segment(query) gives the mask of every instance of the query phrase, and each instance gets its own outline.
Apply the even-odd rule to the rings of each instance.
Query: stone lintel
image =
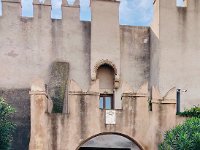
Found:
[[[144,93],[124,93],[123,92],[122,97],[148,97],[148,95]]]
[[[158,100],[152,100],[152,103],[155,104],[176,104],[176,101],[174,100],[165,100],[162,99]]]
[[[98,92],[86,92],[78,91],[80,92],[74,91],[75,92],[71,91],[70,90],[69,95],[90,95],[99,96],[101,94]]]

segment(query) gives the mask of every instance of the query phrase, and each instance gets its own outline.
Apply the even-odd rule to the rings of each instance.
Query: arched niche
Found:
[[[97,70],[97,75],[96,75],[97,77],[95,78],[99,79],[99,88],[100,88],[101,93],[102,93],[107,90],[109,94],[110,93],[113,94],[114,88],[115,73],[113,68],[110,66],[106,64],[104,64],[100,66],[99,67]],[[103,91],[101,91],[101,90],[105,90]]]
[[[95,81],[97,79],[97,75],[98,69],[102,67],[103,66],[108,66],[112,68],[114,72],[114,89],[118,89],[119,87],[120,82],[119,78],[119,74],[115,64],[110,61],[107,59],[103,60],[103,59],[99,61],[98,61],[94,67],[92,68],[92,72],[91,76],[93,81]]]

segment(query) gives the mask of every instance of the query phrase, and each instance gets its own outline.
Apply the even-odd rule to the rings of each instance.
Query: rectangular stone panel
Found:
[[[116,111],[114,110],[106,110],[106,124],[116,124]]]
[[[54,62],[51,67],[50,79],[48,85],[48,94],[53,101],[53,112],[56,113],[61,113],[64,111],[66,111],[66,107],[63,106],[66,105],[67,105],[67,87],[68,83],[69,69],[69,63],[65,62]]]

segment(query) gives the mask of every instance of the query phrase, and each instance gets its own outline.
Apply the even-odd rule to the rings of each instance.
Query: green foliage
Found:
[[[177,115],[188,117],[196,117],[200,118],[200,106],[196,106],[190,109],[187,109],[183,112],[181,112]]]
[[[15,124],[10,121],[10,117],[15,111],[15,109],[13,108],[3,100],[4,99],[0,97],[0,150],[9,150],[13,138],[12,135],[15,129]]]
[[[159,150],[200,150],[200,118],[196,118],[194,117],[189,119],[188,119],[181,125],[176,126],[175,128],[170,130],[165,133],[164,140],[159,146]]]

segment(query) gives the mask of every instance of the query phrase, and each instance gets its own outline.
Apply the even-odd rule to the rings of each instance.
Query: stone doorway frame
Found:
[[[128,139],[137,145],[141,150],[146,150],[141,146],[142,145],[138,143],[140,142],[138,142],[129,136],[121,133],[115,132],[104,132],[97,134],[90,137],[82,141],[80,145],[75,149],[78,150],[79,150],[81,146],[82,146],[87,142],[96,137],[103,135],[112,135],[110,134],[115,135],[121,136]]]

